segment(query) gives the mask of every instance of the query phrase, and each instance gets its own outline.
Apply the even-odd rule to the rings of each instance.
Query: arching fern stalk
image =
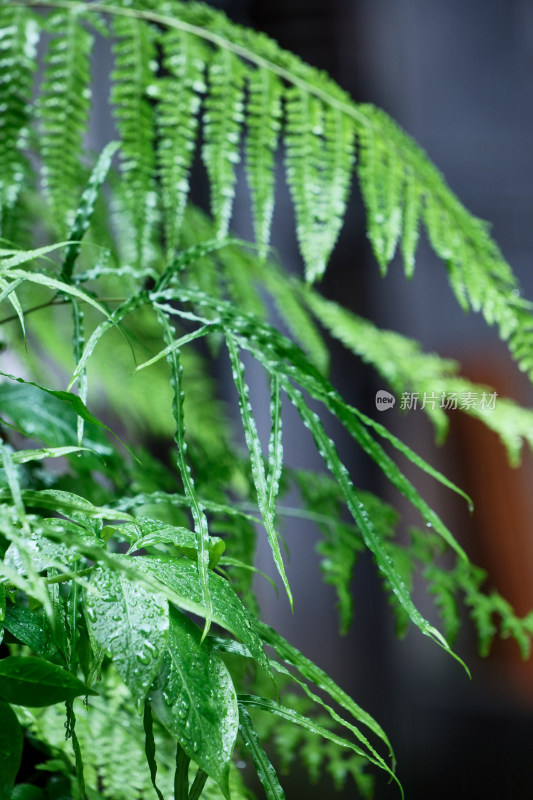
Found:
[[[382,111],[356,104],[334,83],[261,35],[239,27],[206,5],[176,2],[18,2],[0,7],[0,220],[4,246],[0,251],[0,320],[16,375],[1,373],[0,547],[0,621],[4,641],[0,665],[0,722],[14,733],[0,755],[0,795],[43,798],[43,785],[16,786],[23,734],[34,735],[50,758],[42,771],[76,798],[236,798],[249,796],[234,760],[251,758],[269,800],[285,797],[265,746],[276,725],[278,742],[286,730],[312,773],[325,759],[340,785],[350,775],[365,798],[371,795],[373,766],[395,779],[391,746],[381,726],[322,671],[261,620],[253,585],[256,532],[264,527],[282,585],[293,603],[280,541],[284,519],[296,515],[316,523],[323,536],[318,548],[325,580],[336,589],[342,630],[352,621],[350,582],[358,552],[370,550],[403,632],[410,622],[448,652],[458,627],[457,597],[463,593],[486,653],[497,630],[514,637],[527,656],[533,631],[533,615],[519,619],[500,595],[483,593],[484,574],[472,565],[451,532],[398,467],[390,452],[403,455],[449,490],[464,493],[381,426],[346,403],[327,379],[328,352],[317,321],[380,374],[395,391],[487,392],[457,376],[457,366],[327,301],[310,285],[322,276],[343,222],[355,164],[367,213],[369,238],[383,273],[400,246],[407,275],[412,275],[420,226],[445,264],[458,301],[497,325],[523,370],[533,370],[530,306],[517,296],[516,280],[483,225],[468,214],[417,146]],[[330,413],[417,511],[424,526],[399,541],[397,512],[354,484],[323,424]],[[290,278],[268,257],[278,151],[284,154],[306,280]],[[83,149],[91,117],[91,63],[107,46],[114,60],[110,107],[118,135],[94,161]],[[308,429],[330,475],[291,470],[284,462],[282,408],[290,402]],[[514,462],[533,431],[531,412],[503,399],[484,421],[499,434]],[[241,158],[248,178],[257,246],[254,251],[228,236]],[[231,424],[211,378],[214,357],[235,385],[246,448],[244,454],[230,437]],[[245,368],[252,359],[267,378],[270,394],[270,435],[264,447]],[[188,203],[192,166],[199,147],[209,183],[212,220]],[[411,596],[412,574],[421,568],[443,622],[444,634],[419,612]],[[101,405],[103,395],[129,449],[86,406]],[[141,444],[145,432],[168,439],[167,460],[157,461]],[[292,338],[270,325],[270,296]],[[443,409],[427,409],[441,437],[447,426]],[[288,507],[282,497],[291,485],[299,489],[301,507]],[[439,558],[452,549],[457,562],[450,571]],[[51,359],[60,387],[51,388]],[[61,459],[54,471],[44,468],[50,458]],[[35,62],[39,36],[44,61]],[[38,243],[27,232],[39,229]]]

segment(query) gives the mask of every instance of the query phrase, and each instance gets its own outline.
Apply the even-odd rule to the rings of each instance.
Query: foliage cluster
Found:
[[[269,800],[285,796],[263,744],[273,738],[287,767],[298,752],[313,778],[327,770],[338,787],[350,777],[364,798],[372,795],[372,765],[395,779],[392,749],[382,727],[324,672],[262,621],[254,591],[256,536],[266,534],[289,605],[293,599],[284,564],[283,520],[296,513],[316,524],[322,536],[318,549],[324,580],[336,589],[341,630],[352,622],[350,583],[358,553],[370,551],[403,632],[410,623],[449,652],[459,624],[458,599],[463,594],[486,653],[496,632],[515,637],[525,655],[529,654],[533,615],[520,619],[498,593],[483,594],[484,577],[395,461],[400,455],[458,494],[464,494],[381,425],[344,401],[328,379],[327,332],[372,366],[393,390],[478,391],[458,374],[458,366],[322,297],[313,284],[322,276],[341,228],[355,165],[367,216],[368,236],[382,273],[400,249],[407,276],[412,276],[420,228],[444,263],[459,303],[495,324],[521,368],[533,375],[532,316],[509,267],[482,223],[464,209],[421,150],[381,110],[354,103],[336,84],[259,33],[241,28],[206,5],[175,0],[18,1],[0,7],[0,293],[4,367],[0,387],[0,622],[3,640],[0,667],[0,796],[12,800],[251,797],[236,763],[252,761]],[[420,515],[420,528],[401,538],[399,514],[377,497],[355,486],[323,424],[330,414]],[[279,148],[283,151],[306,280],[284,273],[269,248]],[[91,115],[91,64],[108,46],[114,59],[110,105],[118,137],[97,155],[84,152]],[[284,466],[282,405],[293,404],[331,475]],[[533,416],[507,399],[482,420],[498,433],[516,463],[524,441],[532,445]],[[257,244],[249,245],[228,235],[240,160],[245,161]],[[270,398],[270,436],[262,443],[244,368],[253,362],[263,371]],[[199,148],[210,188],[210,217],[189,202],[191,172]],[[422,574],[441,614],[444,634],[421,614],[411,597],[415,573]],[[244,447],[240,447],[231,411],[220,399],[214,372],[235,383]],[[41,753],[36,772],[17,779],[23,744]],[[426,408],[441,438],[447,429],[445,412]],[[168,441],[158,459],[146,447],[149,438]],[[282,499],[294,487],[301,507],[289,508]],[[271,324],[274,305],[286,334]],[[451,552],[457,561],[450,570],[442,557]]]

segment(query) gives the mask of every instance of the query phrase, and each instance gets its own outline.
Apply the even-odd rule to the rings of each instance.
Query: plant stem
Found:
[[[189,800],[198,800],[202,792],[206,782],[208,775],[202,769],[198,769],[198,770],[191,788],[189,795]]]
[[[91,573],[95,566],[92,566],[82,570],[66,572],[55,575],[44,579],[47,584],[51,584],[67,582],[75,577],[82,577],[87,575]]]
[[[188,770],[190,759],[181,746],[179,742],[177,742],[176,757],[176,767],[174,783],[174,800],[188,800],[189,796],[188,785]]]

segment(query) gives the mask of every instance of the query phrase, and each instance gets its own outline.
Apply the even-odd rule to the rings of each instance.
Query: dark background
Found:
[[[357,100],[381,105],[426,150],[465,205],[476,215],[491,222],[494,236],[519,277],[525,295],[533,299],[533,277],[530,266],[533,249],[533,147],[533,5],[526,0],[450,0],[446,2],[373,0],[231,0],[213,3],[239,22],[259,28],[313,65],[327,70]],[[320,587],[313,531],[293,522],[285,531],[293,553],[289,574],[296,600],[292,617],[282,593],[278,601],[266,585],[258,584],[265,618],[325,669],[383,724],[395,747],[400,777],[408,800],[499,797],[512,800],[532,797],[533,672],[519,663],[516,645],[496,645],[488,660],[477,657],[475,638],[467,620],[457,648],[472,670],[471,682],[457,663],[413,630],[400,644],[394,637],[392,621],[372,566],[364,557],[357,567],[353,588],[357,614],[352,632],[344,641],[337,636],[333,594]],[[414,281],[406,282],[399,261],[393,262],[386,280],[380,278],[365,235],[360,195],[354,186],[347,220],[322,288],[325,293],[386,327],[420,339],[425,349],[461,360],[467,376],[493,384],[500,392],[531,406],[532,390],[509,360],[504,347],[479,316],[463,314],[448,287],[445,270],[422,240]],[[430,482],[417,477],[417,485],[476,561],[490,570],[492,584],[508,597],[522,614],[533,606],[533,551],[530,534],[532,465],[528,458],[521,469],[510,472],[496,438],[456,412],[446,447],[436,450],[431,429],[420,414],[401,415],[393,409],[383,421],[473,495],[478,510],[470,519],[463,506]],[[349,400],[375,417],[376,378],[334,346],[333,380]],[[294,224],[286,189],[281,187],[272,236],[286,269],[302,270],[294,239]],[[380,492],[396,503],[374,469],[342,439],[338,444],[357,485]],[[285,427],[289,460],[295,465],[313,463],[312,445],[287,413]],[[284,781],[288,799],[313,796],[297,771]],[[246,236],[250,231],[247,195],[240,193],[236,210],[236,227]],[[377,799],[399,797],[398,789],[377,776]],[[316,797],[334,795],[326,779],[316,790]],[[262,391],[259,377],[253,407],[261,407]],[[267,548],[261,555],[265,570],[272,572]],[[416,600],[431,614],[422,595]],[[343,796],[355,796],[352,787]]]

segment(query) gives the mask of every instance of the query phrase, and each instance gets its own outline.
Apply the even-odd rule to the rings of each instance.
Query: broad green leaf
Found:
[[[42,707],[68,700],[81,695],[96,694],[71,673],[47,661],[34,657],[10,656],[0,660],[0,697],[8,702],[29,707]]]
[[[143,701],[157,673],[164,651],[168,634],[168,600],[163,596],[150,591],[122,574],[118,574],[106,567],[96,567],[91,577],[90,588],[94,591],[87,591],[85,599],[85,609],[87,624],[91,638],[98,646],[110,655],[119,673],[138,703]]]
[[[43,441],[49,447],[71,446],[77,444],[77,423],[78,415],[72,406],[61,399],[53,396],[30,384],[13,381],[0,384],[0,416],[9,418],[19,430],[31,438]],[[83,444],[108,458],[113,452],[103,431],[94,426],[87,426]]]
[[[4,627],[9,633],[36,653],[46,655],[44,651],[46,646],[45,621],[42,614],[37,611],[33,611],[21,605],[17,605],[9,604],[6,609],[6,613],[4,621]]]
[[[31,386],[61,401],[72,408],[76,415],[84,420],[105,430],[112,434],[124,447],[132,456],[131,451],[113,432],[107,425],[96,418],[91,414],[79,396],[67,391],[53,390],[30,381],[26,381],[21,378],[6,373],[0,372],[0,375],[18,383]],[[77,443],[77,430],[75,440]]]
[[[11,793],[21,762],[23,743],[22,729],[14,712],[9,704],[0,699],[0,798],[11,798]]]
[[[134,523],[128,523],[121,525],[108,525],[102,532],[102,536],[105,540],[108,531],[114,531],[123,536],[131,545],[129,552],[159,544],[171,544],[183,555],[194,560],[197,558],[197,537],[195,533],[185,528],[169,525],[160,521],[143,517],[137,517]],[[225,541],[217,536],[209,536],[209,566],[212,570],[217,564],[225,549]]]
[[[209,587],[213,605],[212,620],[232,633],[247,646],[252,655],[271,676],[270,667],[259,638],[255,629],[255,622],[228,582],[214,572],[208,571]],[[135,560],[141,570],[147,571],[181,598],[180,607],[184,610],[206,618],[207,611],[203,603],[203,596],[196,564],[187,559],[179,558],[168,559],[146,556]]]
[[[170,626],[168,644],[161,665],[155,691],[151,692],[153,712],[177,740],[187,755],[221,787],[225,797],[229,797],[228,777],[230,761],[238,729],[238,714],[235,691],[228,671],[223,662],[207,642],[202,642],[201,632],[191,621],[173,608],[170,614]]]
[[[5,564],[14,568],[22,574],[27,574],[27,555],[31,558],[32,567],[35,571],[40,572],[51,567],[59,567],[67,565],[77,556],[70,550],[72,538],[91,547],[102,547],[103,543],[98,537],[72,522],[60,519],[50,518],[35,522],[29,535],[17,538],[7,549],[4,560]],[[65,535],[69,536],[65,542]]]
[[[245,745],[246,751],[251,755],[259,778],[263,786],[268,800],[285,800],[285,794],[279,782],[276,771],[262,747],[245,705],[239,703],[239,730]]]
[[[8,800],[46,800],[43,790],[36,786],[28,784],[17,784]]]

